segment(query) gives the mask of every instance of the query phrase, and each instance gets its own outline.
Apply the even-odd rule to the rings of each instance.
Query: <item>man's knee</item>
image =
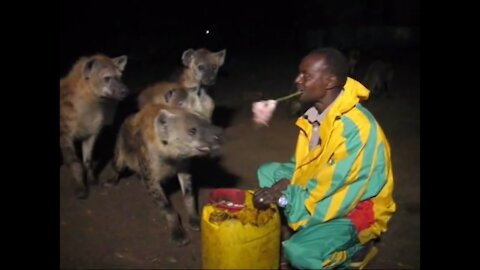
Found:
[[[257,173],[257,177],[259,184],[261,188],[267,187],[271,187],[275,182],[274,175],[275,171],[279,168],[280,164],[281,163],[275,162],[269,162],[263,164],[258,168]]]
[[[288,262],[293,266],[296,268],[303,269],[309,269],[318,268],[318,266],[312,268],[312,261],[311,263],[312,258],[310,258],[304,255],[311,253],[313,251],[308,251],[303,249],[305,248],[303,247],[290,239],[291,240],[284,241],[283,244],[283,255]],[[320,263],[320,261],[318,265],[322,265]]]

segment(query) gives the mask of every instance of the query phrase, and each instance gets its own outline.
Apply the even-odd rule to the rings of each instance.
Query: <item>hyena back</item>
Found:
[[[119,174],[124,168],[128,168],[138,175],[166,217],[172,240],[179,245],[186,245],[190,240],[179,221],[179,217],[165,193],[162,184],[172,176],[177,175],[183,193],[185,205],[189,215],[189,224],[192,229],[199,230],[199,218],[195,206],[192,186],[191,175],[187,172],[188,167],[186,163],[190,157],[203,156],[220,150],[223,138],[223,131],[206,120],[181,108],[175,108],[163,105],[153,104],[145,104],[137,114],[131,116],[124,121],[117,138],[114,157],[107,165],[103,173],[104,184],[108,186],[115,185],[119,179]]]
[[[110,58],[101,54],[97,54],[92,56],[80,58],[73,66],[68,75],[60,80],[60,146],[62,153],[64,164],[68,166],[76,183],[75,194],[78,198],[83,199],[88,196],[88,190],[84,174],[86,169],[86,176],[89,183],[96,183],[92,168],[92,152],[97,137],[101,129],[104,124],[105,118],[104,100],[109,99],[121,100],[129,93],[128,89],[121,80],[121,76],[127,62],[127,56],[122,56],[114,58]],[[83,162],[81,162],[75,150],[74,142],[78,140],[82,142],[82,148]]]
[[[138,98],[138,107],[140,109],[147,104],[161,104],[169,106],[182,108],[196,114],[205,119],[210,119],[211,114],[210,110],[206,111],[205,108],[213,108],[212,100],[201,86],[197,87],[188,88],[176,82],[168,82],[164,81],[153,85],[146,88]]]

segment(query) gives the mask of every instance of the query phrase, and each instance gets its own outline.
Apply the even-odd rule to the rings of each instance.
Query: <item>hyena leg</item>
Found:
[[[171,234],[171,238],[177,245],[181,246],[185,245],[190,242],[189,238],[186,234],[179,220],[179,216],[178,215],[173,208],[171,203],[166,196],[162,187],[161,186],[160,181],[155,181],[147,179],[143,179],[146,185],[149,192],[154,198],[156,203],[160,208],[166,217]]]
[[[79,159],[76,154],[74,145],[73,138],[67,135],[62,135],[60,138],[60,145],[63,157],[64,164],[67,165],[71,172],[76,184],[75,193],[76,197],[80,199],[85,199],[88,195],[88,191],[86,186],[84,182],[84,174],[83,167]]]
[[[112,158],[107,164],[103,172],[102,180],[103,186],[108,187],[114,186],[118,184],[119,178],[120,173],[123,168],[123,165],[119,164],[119,163],[116,158]]]
[[[192,186],[191,175],[187,173],[178,173],[177,175],[179,180],[184,198],[184,202],[189,215],[189,224],[191,228],[191,229],[196,231],[200,230],[200,219],[198,215],[195,207],[195,203]]]
[[[92,156],[93,148],[98,134],[94,134],[89,137],[89,138],[82,142],[82,145],[83,163],[86,170],[88,182],[92,184],[97,184],[97,180],[94,175],[93,173],[92,164]]]

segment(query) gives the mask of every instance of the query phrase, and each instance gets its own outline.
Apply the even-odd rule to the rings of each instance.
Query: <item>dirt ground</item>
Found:
[[[110,188],[92,186],[87,200],[78,200],[73,195],[73,180],[65,166],[60,166],[60,217],[60,265],[62,269],[92,268],[99,269],[201,269],[200,233],[186,229],[192,240],[188,246],[180,247],[171,244],[164,218],[140,181],[134,176],[127,173],[117,186]],[[199,160],[193,169],[194,179],[198,192],[198,208],[200,212],[211,190],[218,187],[256,188],[256,168],[267,161],[287,161],[293,153],[297,134],[294,118],[287,116],[286,104],[280,104],[269,128],[254,129],[251,119],[251,102],[260,98],[275,98],[289,93],[302,55],[273,52],[262,56],[249,54],[243,55],[230,52],[226,55],[229,60],[217,81],[213,96],[217,103],[213,122],[225,127],[227,138],[222,158],[218,160]],[[398,210],[391,220],[388,231],[379,244],[379,253],[368,269],[418,269],[420,264],[420,101],[419,69],[418,54],[414,51],[403,51],[392,58],[396,69],[393,87],[393,97],[374,100],[366,105],[373,113],[383,128],[391,144],[395,182],[395,198]],[[166,67],[160,64],[147,67],[132,59],[127,66],[125,80],[131,88],[137,90],[158,79]],[[115,137],[115,127],[107,127],[97,144],[95,152],[98,159],[96,171],[100,171],[106,159],[110,157]],[[169,194],[174,206],[186,221],[181,193],[176,181],[172,181]],[[130,112],[120,107],[116,122]],[[127,108],[133,101],[133,97],[125,102]],[[364,67],[361,62],[358,74],[362,74]]]

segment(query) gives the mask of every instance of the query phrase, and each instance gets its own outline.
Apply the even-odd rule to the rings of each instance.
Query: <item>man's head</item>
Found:
[[[302,102],[311,102],[316,103],[323,100],[325,96],[333,96],[328,93],[338,93],[346,83],[348,72],[348,63],[344,55],[336,49],[330,48],[321,48],[313,51],[303,58],[299,66],[299,73],[295,80],[298,89],[304,93],[299,97]]]

